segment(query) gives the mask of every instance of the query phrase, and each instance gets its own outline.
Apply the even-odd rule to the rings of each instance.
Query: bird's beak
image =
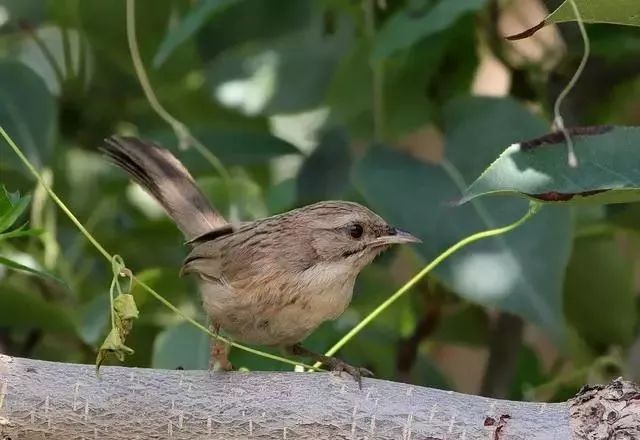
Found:
[[[423,241],[411,234],[398,228],[390,227],[388,233],[373,240],[372,245],[377,246],[398,244],[415,243],[420,243]]]

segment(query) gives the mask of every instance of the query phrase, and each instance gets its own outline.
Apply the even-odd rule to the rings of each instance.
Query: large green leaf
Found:
[[[585,127],[572,130],[572,138],[579,165],[575,168],[568,165],[566,144],[562,133],[557,132],[532,140],[522,142],[524,138],[508,147],[466,190],[462,202],[466,202],[484,194],[516,194],[547,202],[594,203],[598,204],[634,201],[640,200],[640,173],[638,169],[638,156],[640,152],[640,127]]]
[[[200,29],[204,24],[208,20],[218,13],[223,11],[228,7],[238,2],[240,0],[202,0],[197,3],[173,29],[169,31],[161,43],[153,61],[154,68],[160,67],[169,57],[178,46],[188,39]]]
[[[636,0],[574,0],[583,21],[587,23],[606,23],[635,26],[640,26],[640,3]],[[506,37],[510,39],[518,39],[525,38],[532,35],[546,25],[571,21],[576,21],[576,15],[570,0],[565,0],[558,8],[551,13],[541,22],[537,25],[518,34]]]
[[[606,215],[608,221],[620,227],[640,232],[640,202],[635,202],[637,203],[607,205]]]
[[[633,340],[637,318],[634,307],[636,300],[633,284],[633,262],[622,254],[618,245],[611,237],[585,237],[576,241],[571,259],[567,271],[565,290],[565,307],[567,318],[580,334],[583,339],[599,348],[620,344],[627,345]]]
[[[75,332],[75,327],[70,314],[69,308],[62,305],[46,301],[41,296],[24,291],[19,291],[3,283],[0,289],[0,327],[8,327],[18,329],[25,329],[38,328],[49,331],[62,332]]]
[[[243,0],[215,14],[214,18],[208,21],[197,33],[198,50],[203,60],[209,62],[225,51],[243,44],[251,42],[263,42],[308,28],[315,9],[322,8],[315,0],[279,0],[276,8],[272,3],[261,0]]]
[[[527,211],[527,202],[518,199],[496,198],[480,201],[454,208],[451,203],[459,198],[467,180],[472,180],[496,155],[500,144],[512,142],[520,138],[536,136],[544,132],[546,124],[512,100],[504,99],[476,98],[457,100],[446,109],[447,141],[446,158],[441,165],[426,164],[400,152],[384,148],[373,148],[355,169],[355,180],[362,190],[369,204],[390,221],[412,232],[424,241],[418,248],[426,259],[431,260],[459,240],[475,232],[511,223]],[[516,230],[502,236],[481,241],[458,252],[438,267],[436,273],[448,287],[469,300],[515,313],[541,326],[559,342],[564,336],[561,295],[564,269],[569,254],[571,233],[569,211],[561,209],[544,209],[535,217]]]
[[[384,98],[382,128],[382,139],[400,138],[423,127],[431,120],[434,108],[439,108],[438,97],[466,93],[477,68],[477,62],[475,53],[476,37],[472,20],[468,17],[439,33],[423,39],[384,64],[384,73],[381,94]],[[343,58],[335,73],[324,100],[331,109],[331,116],[342,125],[348,128],[353,137],[374,138],[373,87],[369,45],[362,42]],[[461,59],[458,54],[462,51],[469,55]],[[446,81],[441,80],[446,76]]]
[[[349,174],[352,160],[349,145],[349,140],[345,132],[339,129],[331,129],[321,135],[320,143],[303,164],[298,176],[297,184],[298,200],[299,204],[306,204],[322,200],[343,198],[350,185]]]
[[[53,150],[57,119],[55,103],[44,82],[37,74],[23,64],[5,60],[0,62],[0,124],[34,164],[39,167],[49,161]],[[9,166],[22,167],[15,155],[4,142],[0,140],[0,170]]]
[[[416,9],[414,5],[409,5],[392,15],[384,24],[376,36],[374,43],[373,54],[375,58],[387,57],[397,51],[408,47],[416,43],[420,40],[448,28],[459,18],[466,13],[479,10],[486,2],[486,0],[471,0],[461,1],[439,0],[435,2],[423,2],[423,9]]]
[[[210,351],[210,337],[205,333],[200,330],[189,323],[185,322],[169,327],[159,333],[155,340],[153,349],[152,368],[159,368],[174,369],[180,367],[187,369],[207,369],[209,365]]]
[[[286,155],[299,155],[301,151],[292,144],[268,133],[255,132],[243,130],[206,129],[195,131],[200,141],[227,165],[253,165],[267,162],[272,159]],[[197,157],[193,164],[195,166],[196,162],[203,163],[202,157],[193,150],[186,154],[187,158],[187,163]]]
[[[353,39],[353,24],[347,16],[340,16],[336,32],[328,35],[323,33],[322,28],[324,24],[320,10],[318,9],[310,26],[301,31],[292,32],[278,39],[258,42],[249,42],[229,49],[212,60],[207,69],[207,78],[215,98],[221,105],[237,110],[246,115],[267,115],[298,112],[314,108],[320,104],[339,61],[347,51]]]

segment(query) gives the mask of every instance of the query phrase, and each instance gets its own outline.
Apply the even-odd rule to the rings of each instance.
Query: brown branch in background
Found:
[[[516,373],[518,361],[523,335],[523,322],[521,318],[504,312],[499,314],[491,333],[490,338],[489,355],[489,359],[482,383],[480,395],[497,398],[508,398],[512,383]]]

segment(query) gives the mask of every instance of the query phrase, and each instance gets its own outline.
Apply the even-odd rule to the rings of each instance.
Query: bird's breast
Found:
[[[337,264],[321,264],[292,275],[274,277],[268,281],[248,285],[232,280],[219,284],[203,283],[201,287],[205,311],[209,314],[214,322],[218,324],[236,341],[264,345],[290,345],[302,341],[318,326],[324,321],[336,318],[342,314],[351,301],[356,274]]]

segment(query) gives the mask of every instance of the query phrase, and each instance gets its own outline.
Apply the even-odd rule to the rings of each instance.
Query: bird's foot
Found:
[[[216,337],[212,340],[209,364],[209,371],[213,371],[217,369],[224,371],[230,371],[234,369],[232,364],[228,358],[228,344],[227,344]],[[219,327],[213,325],[211,329],[215,334],[216,336],[218,335]]]
[[[373,377],[374,375],[371,371],[363,367],[355,367],[337,358],[330,357],[325,363],[331,371],[336,372],[340,375],[343,371],[347,373],[353,377],[356,381],[360,389],[362,389],[362,377]]]

